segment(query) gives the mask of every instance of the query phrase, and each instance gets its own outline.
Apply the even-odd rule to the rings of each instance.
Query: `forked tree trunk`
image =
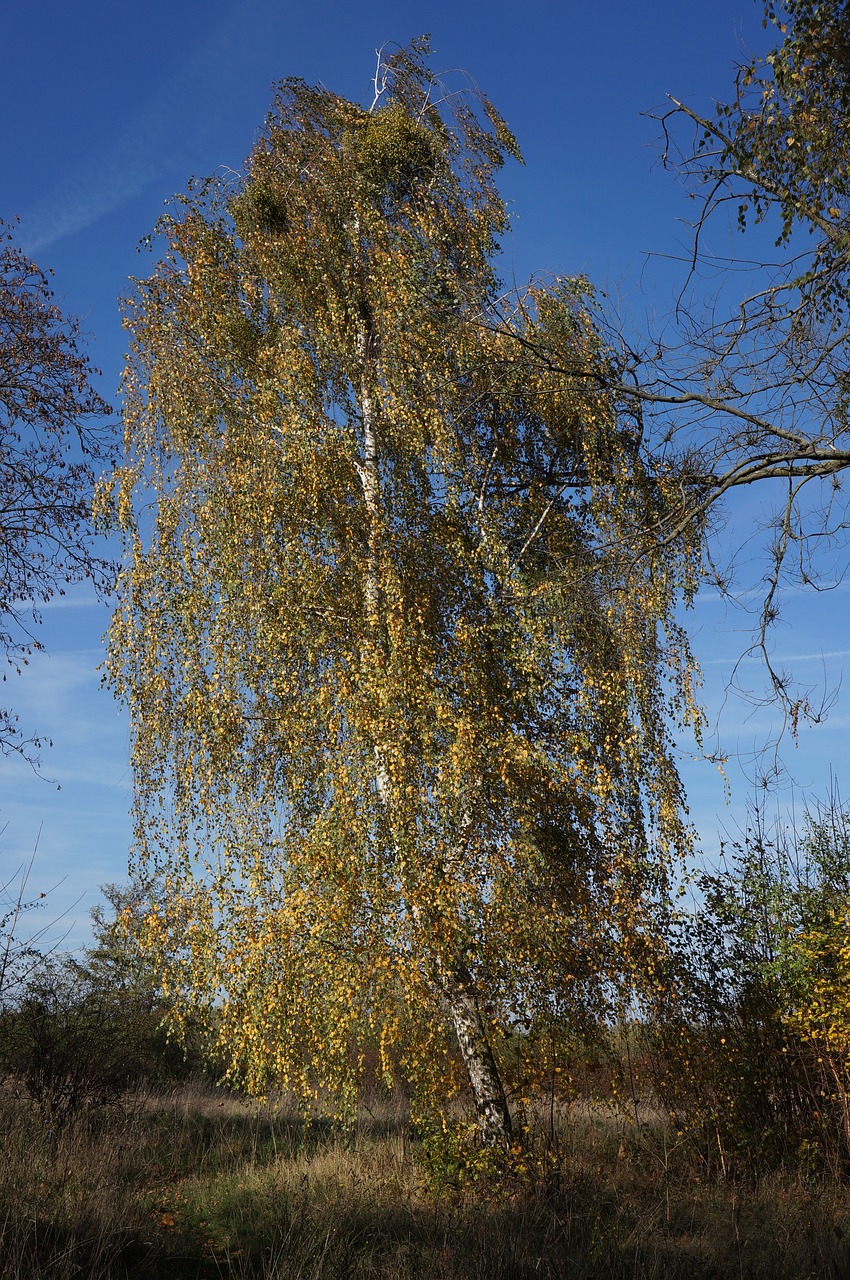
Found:
[[[492,1148],[510,1148],[512,1136],[512,1122],[503,1086],[468,970],[461,965],[447,978],[443,979],[443,990],[452,1018],[460,1050],[469,1079],[475,1103],[484,1144]]]

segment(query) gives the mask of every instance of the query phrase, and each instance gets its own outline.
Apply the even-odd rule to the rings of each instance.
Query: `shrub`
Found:
[[[848,942],[850,883],[850,815],[835,798],[806,816],[802,828],[767,828],[756,811],[741,841],[725,848],[722,869],[698,877],[697,906],[674,921],[665,988],[676,993],[656,1014],[649,1029],[653,1082],[678,1128],[699,1140],[705,1160],[722,1169],[788,1161],[838,1168],[850,1165],[850,946]]]
[[[164,1083],[186,1075],[200,1064],[168,1038],[158,1010],[124,992],[111,991],[98,984],[89,971],[69,956],[45,960],[29,980],[17,1004],[0,1014],[0,1064],[36,1105],[50,1128],[60,1128],[91,1109],[115,1102],[129,1090],[145,1085]]]

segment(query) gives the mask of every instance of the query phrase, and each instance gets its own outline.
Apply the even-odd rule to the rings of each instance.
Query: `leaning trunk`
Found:
[[[485,1147],[510,1148],[512,1136],[512,1123],[504,1090],[475,993],[471,977],[466,967],[458,967],[451,976],[443,981],[443,989],[472,1091]]]
[[[442,984],[475,1102],[485,1146],[508,1148],[511,1142],[512,1126],[504,1090],[475,994],[471,976],[464,966],[459,966]],[[356,347],[360,379],[359,394],[362,428],[362,454],[357,466],[368,517],[368,555],[364,594],[370,643],[377,648],[381,629],[378,543],[379,513],[379,444],[374,401],[370,383],[371,365],[374,355],[374,335],[368,307],[363,305]],[[376,742],[375,755],[377,793],[382,806],[387,809],[390,803],[390,782],[382,749]],[[354,238],[359,240],[359,222],[355,219]]]

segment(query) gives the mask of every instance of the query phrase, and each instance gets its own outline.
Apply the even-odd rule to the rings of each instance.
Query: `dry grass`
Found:
[[[850,1191],[839,1185],[773,1177],[743,1185],[709,1182],[658,1116],[632,1126],[608,1110],[587,1108],[531,1122],[532,1157],[515,1160],[513,1168],[466,1177],[459,1165],[432,1159],[428,1172],[401,1105],[384,1102],[364,1110],[355,1131],[343,1132],[318,1118],[309,1123],[283,1108],[272,1111],[210,1090],[186,1088],[168,1097],[143,1099],[58,1135],[46,1132],[29,1110],[11,1097],[2,1101],[3,1159],[0,1165],[0,1275],[9,1280],[156,1279],[310,1280],[391,1277],[401,1280],[530,1279],[746,1277],[797,1280],[850,1275],[850,1248],[843,1232],[850,1219]]]

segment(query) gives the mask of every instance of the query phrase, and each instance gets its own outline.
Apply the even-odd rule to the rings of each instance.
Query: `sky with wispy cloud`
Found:
[[[706,109],[730,91],[735,65],[764,40],[755,0],[720,0],[697,6],[666,0],[643,4],[616,0],[531,0],[520,7],[501,0],[351,3],[327,0],[299,7],[276,0],[151,0],[144,6],[106,0],[71,6],[59,0],[3,5],[4,56],[0,218],[21,217],[20,239],[40,264],[53,269],[58,302],[82,320],[104,396],[116,403],[124,345],[118,301],[130,276],[150,270],[150,259],[136,250],[169,197],[193,176],[240,167],[263,121],[273,81],[291,74],[367,101],[377,45],[431,31],[437,67],[466,69],[493,99],[520,138],[526,164],[504,172],[513,230],[503,249],[503,276],[520,282],[532,274],[588,274],[637,324],[661,322],[685,254],[687,208],[680,186],[659,164],[658,124],[641,114],[663,103],[668,92]],[[0,759],[0,884],[38,848],[32,883],[53,889],[49,900],[72,944],[87,937],[87,915],[102,882],[126,879],[131,791],[127,720],[102,685],[99,670],[108,608],[83,585],[44,610],[40,635],[47,650],[3,687],[26,729],[52,737],[38,777],[18,759]],[[776,733],[776,711],[727,692],[733,668],[748,646],[760,570],[758,539],[736,567],[740,608],[706,590],[685,618],[704,669],[710,745],[729,755],[725,780],[714,765],[693,760],[695,748],[681,744],[693,820],[711,848],[720,827],[733,825],[768,766],[758,750]],[[850,641],[847,586],[820,595],[786,592],[784,623],[775,636],[776,658],[833,706],[826,721],[783,743],[783,758],[800,791],[823,796],[832,767],[840,782],[850,720],[850,690],[840,687]],[[744,543],[762,514],[747,495],[735,503],[721,541]],[[747,659],[738,666],[737,680],[756,690],[765,683],[757,664]]]
[[[163,74],[154,62],[150,70],[150,84],[134,76],[139,89],[139,100],[124,119],[105,118],[102,135],[88,154],[83,150],[27,207],[22,240],[28,252],[38,256],[65,237],[86,229],[127,205],[156,183],[160,193],[184,186],[199,146],[214,146],[221,83],[227,80],[234,65],[251,59],[252,44],[275,7],[264,0],[243,0],[226,8],[210,6],[206,15],[197,14],[198,25],[190,34],[183,58]],[[174,128],[177,121],[185,122],[185,129]]]

